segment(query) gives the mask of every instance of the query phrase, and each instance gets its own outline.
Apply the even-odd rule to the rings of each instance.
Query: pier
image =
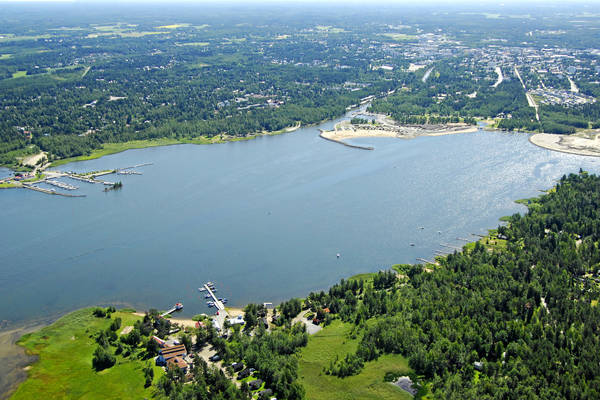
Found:
[[[214,285],[210,282],[206,282],[208,283],[203,284],[202,288],[199,288],[200,292],[204,293],[208,293],[214,304],[214,306],[217,310],[216,314],[213,320],[213,326],[220,332],[223,328],[228,315],[223,302],[218,299],[214,293]]]
[[[210,295],[215,306],[219,311],[221,311],[225,310],[225,306],[224,305],[216,296],[213,291],[208,284],[204,284],[203,286],[206,292]]]
[[[425,263],[428,264],[436,265],[436,263],[423,258],[416,258],[417,261],[420,261]]]
[[[45,189],[35,186],[31,184],[25,184],[25,183],[21,186],[24,188],[52,195],[57,195],[65,197],[84,197],[87,195],[76,195],[58,192],[52,189]]]
[[[176,303],[175,306],[162,314],[160,316],[164,318],[165,317],[168,315],[172,314],[173,312],[178,311],[183,309],[183,307],[182,303]]]
[[[64,175],[75,180],[83,181],[89,183],[95,184],[96,182],[92,179],[84,177],[78,176],[79,175],[69,174],[68,173]]]

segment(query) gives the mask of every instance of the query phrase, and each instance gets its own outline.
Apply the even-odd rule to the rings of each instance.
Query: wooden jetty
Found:
[[[436,263],[423,258],[416,258],[417,261],[419,261],[423,262],[427,264],[430,264],[435,265]]]
[[[455,239],[458,240],[464,241],[470,243],[468,242],[472,242],[472,240],[470,239],[458,237]]]
[[[168,310],[159,316],[164,317],[171,314],[176,311],[182,310],[183,308],[183,307],[182,303],[176,303],[173,308],[172,308]]]

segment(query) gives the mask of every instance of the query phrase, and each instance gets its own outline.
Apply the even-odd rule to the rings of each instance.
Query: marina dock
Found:
[[[225,310],[225,306],[224,305],[216,296],[211,288],[208,284],[204,284],[203,286],[205,290],[211,297],[215,307],[216,308],[220,311]]]
[[[62,182],[54,180],[47,179],[46,178],[45,183],[64,189],[69,190],[77,190],[78,188],[79,187],[75,186]]]
[[[219,332],[224,328],[225,321],[228,317],[228,314],[226,310],[223,302],[217,298],[214,292],[216,290],[211,282],[207,282],[198,290],[201,292],[206,292],[212,300],[212,302],[217,311],[213,319],[213,325]]]

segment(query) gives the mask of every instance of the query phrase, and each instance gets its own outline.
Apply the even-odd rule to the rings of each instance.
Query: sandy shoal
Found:
[[[573,154],[588,156],[600,156],[600,142],[599,138],[600,134],[597,133],[589,136],[584,134],[561,135],[557,134],[538,133],[530,136],[529,141],[533,144],[550,150]]]
[[[463,127],[465,128],[456,129],[450,128],[442,130],[435,130],[431,131],[414,129],[415,130],[408,130],[405,132],[401,132],[384,129],[342,129],[322,132],[322,136],[328,139],[339,141],[341,140],[364,137],[395,137],[409,139],[415,138],[421,136],[438,136],[454,134],[475,132],[479,129],[476,126]]]

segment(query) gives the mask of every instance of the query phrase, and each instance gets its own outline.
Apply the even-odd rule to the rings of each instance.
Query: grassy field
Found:
[[[94,151],[89,155],[68,158],[55,161],[52,162],[52,166],[54,167],[77,161],[84,161],[99,158],[103,156],[117,153],[131,149],[136,149],[159,146],[189,143],[190,144],[209,144],[215,142],[210,139],[202,137],[186,140],[181,140],[166,138],[151,140],[139,140],[120,143],[112,143],[104,144],[102,148]]]
[[[92,308],[76,311],[63,317],[51,325],[31,334],[24,335],[18,343],[31,353],[39,356],[39,360],[32,365],[28,373],[28,379],[18,387],[11,399],[77,398],[94,399],[121,398],[133,399],[150,398],[153,388],[144,389],[144,375],[142,369],[148,361],[144,361],[131,357],[126,359],[117,355],[117,363],[111,368],[98,372],[92,369],[92,356],[97,345],[90,335],[109,326],[112,320],[104,318],[97,318],[92,315]],[[113,314],[113,318],[119,317],[123,320],[122,327],[132,325],[139,317],[130,313],[118,312]],[[161,369],[156,367],[155,380],[162,374]]]
[[[416,36],[412,35],[405,34],[399,33],[385,33],[382,35],[390,38],[396,41],[408,41],[416,39]]]
[[[207,42],[187,42],[185,43],[180,43],[177,45],[182,46],[186,46],[203,47],[207,46],[211,43]]]
[[[191,25],[188,23],[177,23],[179,24],[175,24],[159,26],[155,27],[157,29],[173,29],[189,27]]]
[[[389,371],[399,371],[407,374],[410,370],[406,359],[398,355],[385,355],[374,361],[366,363],[364,368],[360,374],[342,379],[327,375],[322,371],[336,355],[342,358],[348,353],[356,351],[358,339],[351,340],[346,336],[352,327],[337,320],[318,333],[310,337],[307,347],[302,350],[299,365],[299,377],[306,390],[306,397],[311,400],[330,399],[348,400],[355,399],[384,399],[408,399],[412,398],[409,394],[389,383],[383,381],[385,373]]]
[[[12,78],[19,78],[27,76],[27,71],[20,70],[16,72],[15,71],[12,75]]]
[[[12,54],[0,54],[0,60],[3,60],[8,59],[12,57]]]

